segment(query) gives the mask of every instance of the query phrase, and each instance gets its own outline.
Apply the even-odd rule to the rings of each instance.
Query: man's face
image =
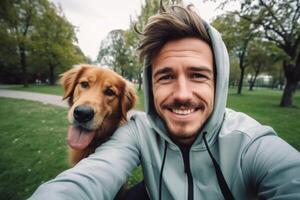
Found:
[[[157,55],[152,60],[152,85],[155,107],[158,114],[165,122],[169,131],[169,133],[172,139],[179,143],[186,144],[191,144],[196,137],[197,133],[206,121],[212,112],[214,101],[214,87],[213,56],[212,51],[208,44],[199,39],[193,38],[186,38],[166,43]]]

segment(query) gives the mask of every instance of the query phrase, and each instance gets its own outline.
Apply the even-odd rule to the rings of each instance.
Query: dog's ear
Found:
[[[79,65],[80,66],[75,66],[71,69],[67,71],[60,75],[60,83],[62,86],[64,90],[63,100],[68,99],[68,103],[70,107],[73,103],[73,93],[78,79],[82,73],[82,72],[84,69],[84,67]]]
[[[126,82],[125,87],[121,102],[122,116],[122,118],[126,121],[127,121],[127,117],[126,116],[128,111],[134,107],[136,103],[138,98],[136,94],[136,91],[133,84],[127,81]]]

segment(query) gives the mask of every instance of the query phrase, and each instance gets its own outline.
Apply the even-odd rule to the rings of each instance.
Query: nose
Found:
[[[192,99],[192,91],[193,89],[189,83],[189,81],[186,77],[182,76],[177,79],[177,81],[176,86],[173,94],[175,99],[176,100],[182,102],[188,101]]]
[[[87,106],[76,106],[74,110],[73,115],[75,119],[76,120],[81,123],[84,123],[90,121],[94,116],[94,111],[91,107]]]

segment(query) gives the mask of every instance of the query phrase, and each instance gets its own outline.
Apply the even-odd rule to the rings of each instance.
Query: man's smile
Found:
[[[172,109],[171,111],[177,114],[182,115],[187,115],[194,112],[196,109]]]

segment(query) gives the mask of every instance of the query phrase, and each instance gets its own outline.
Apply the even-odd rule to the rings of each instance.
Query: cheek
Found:
[[[204,101],[209,105],[212,105],[213,107],[214,99],[214,87],[209,84],[205,84],[201,85],[195,85],[191,87],[194,88],[195,88],[194,93],[196,95]]]
[[[160,86],[154,85],[153,86],[153,91],[154,105],[157,112],[160,112],[161,108],[160,106],[168,100],[171,95],[172,91],[172,89],[164,85],[158,85]]]

